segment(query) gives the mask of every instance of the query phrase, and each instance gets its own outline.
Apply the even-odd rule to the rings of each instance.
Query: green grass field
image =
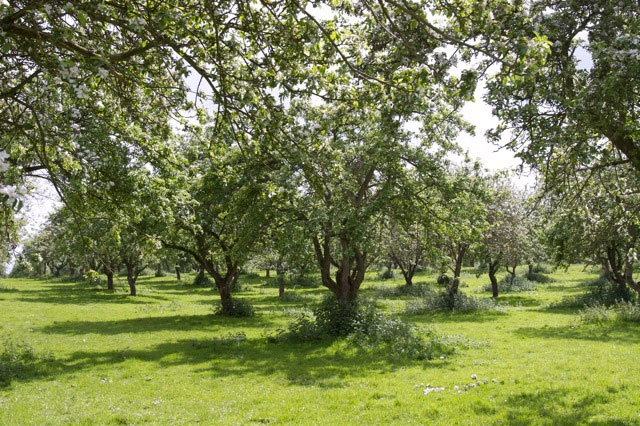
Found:
[[[605,425],[640,424],[640,324],[612,322],[601,325],[581,325],[576,310],[549,307],[551,303],[586,290],[582,284],[598,275],[576,266],[552,274],[555,282],[539,285],[537,291],[500,295],[504,310],[472,313],[443,313],[403,317],[421,329],[430,327],[440,334],[461,336],[471,343],[442,359],[418,361],[391,358],[357,348],[345,340],[310,343],[269,343],[267,336],[293,319],[293,314],[321,299],[329,291],[323,288],[296,289],[294,301],[282,302],[277,298],[277,288],[264,277],[243,280],[252,288],[235,295],[252,301],[258,314],[248,319],[213,316],[214,290],[177,283],[172,277],[142,277],[139,297],[93,289],[80,282],[2,279],[0,287],[0,344],[24,343],[34,349],[34,358],[23,363],[12,380],[0,387],[0,425],[48,424],[330,424],[334,425],[409,424],[592,424]],[[473,296],[490,297],[480,289],[488,283],[486,275],[476,278],[469,269],[463,276],[464,292]],[[407,297],[378,300],[389,314],[401,316]],[[401,285],[400,280],[377,282],[372,273],[361,294],[374,297],[378,286]],[[473,382],[472,375],[488,383],[465,390],[453,390]],[[423,396],[426,384],[446,390]],[[414,281],[436,283],[433,275],[419,275]],[[192,276],[184,276],[183,283],[191,282]]]

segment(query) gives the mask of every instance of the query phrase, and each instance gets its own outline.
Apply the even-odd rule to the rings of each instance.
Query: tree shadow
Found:
[[[533,297],[518,295],[508,294],[510,295],[501,295],[497,298],[497,302],[501,305],[510,306],[518,306],[529,307],[540,306],[541,302],[537,299]]]
[[[403,315],[404,318],[412,323],[425,324],[431,324],[435,322],[460,323],[465,322],[485,322],[494,321],[508,314],[502,311],[490,310],[485,311],[455,312],[436,312],[419,315]]]
[[[197,367],[194,372],[208,374],[214,377],[245,376],[258,375],[267,377],[284,375],[289,385],[315,386],[327,388],[343,387],[345,378],[366,377],[373,371],[383,374],[403,368],[409,363],[421,365],[425,368],[435,368],[443,363],[442,361],[423,362],[390,358],[354,347],[352,343],[347,347],[341,347],[336,350],[327,351],[327,347],[332,344],[331,340],[309,343],[270,343],[266,339],[246,340],[223,337],[216,339],[186,339],[158,344],[148,349],[132,350],[127,349],[103,352],[78,351],[63,361],[66,369],[75,371],[100,365],[113,365],[132,359],[144,362],[152,362],[163,368],[184,365],[193,365]]]
[[[145,333],[163,331],[190,331],[195,329],[202,330],[214,327],[234,328],[232,327],[255,328],[267,327],[273,322],[264,316],[256,316],[248,318],[239,318],[227,317],[211,314],[204,315],[187,315],[153,316],[139,318],[102,321],[71,321],[57,322],[43,327],[38,330],[44,333],[64,334],[73,335],[90,334],[113,335],[128,333]]]
[[[580,340],[623,343],[628,344],[640,344],[640,326],[634,324],[617,321],[613,321],[600,325],[589,325],[546,327],[541,328],[531,327],[522,327],[512,332],[515,334],[523,337],[534,338],[561,339]]]
[[[40,288],[34,289],[20,289],[16,292],[22,296],[15,299],[23,302],[80,305],[86,304],[105,303],[140,304],[152,303],[155,301],[165,301],[169,299],[159,295],[147,294],[144,288],[141,288],[138,296],[131,296],[128,294],[115,291],[110,291],[102,288],[90,287],[83,283],[65,281],[55,283],[40,284]]]
[[[117,368],[119,364],[132,360],[154,364],[159,370],[176,366],[191,365],[194,372],[215,377],[235,376],[239,378],[258,375],[279,380],[284,376],[288,384],[294,386],[315,386],[325,388],[337,388],[345,386],[345,379],[367,377],[373,373],[384,374],[405,368],[409,365],[420,366],[424,369],[441,368],[448,361],[417,361],[395,358],[376,352],[366,351],[347,341],[338,341],[338,347],[332,346],[334,340],[327,340],[310,343],[270,342],[265,338],[247,340],[243,333],[222,335],[218,338],[202,339],[184,339],[173,342],[166,342],[142,349],[124,349],[96,352],[84,350],[74,352],[66,358],[48,360],[45,367],[31,369],[0,384],[0,389],[10,386],[12,382],[28,382],[36,380],[52,380],[56,377],[77,373],[82,370],[105,366]]]
[[[605,421],[593,423],[590,418],[600,413],[600,405],[609,403],[612,398],[605,392],[591,392],[575,401],[571,396],[577,392],[569,388],[556,388],[542,391],[524,392],[509,396],[505,402],[507,423],[511,425],[523,425],[540,424],[541,420],[544,424],[557,425],[594,424],[620,425],[628,423],[628,419],[609,419]]]

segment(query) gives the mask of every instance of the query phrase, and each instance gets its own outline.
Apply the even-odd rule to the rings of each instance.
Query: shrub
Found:
[[[378,280],[387,280],[395,278],[395,274],[394,274],[393,270],[389,269],[385,269],[385,270],[379,273],[377,277]]]
[[[284,296],[279,297],[279,301],[284,302],[301,302],[305,301],[305,297],[296,292],[290,291],[284,291],[286,292],[282,295]]]
[[[536,264],[534,267],[532,272],[534,273],[547,274],[551,272],[550,268],[542,264]]]
[[[598,324],[612,319],[612,311],[607,308],[607,306],[600,304],[594,304],[585,307],[584,309],[579,312],[580,317],[580,321],[584,323],[593,323]]]
[[[451,295],[448,291],[442,291],[437,293],[433,293],[427,297],[417,300],[408,302],[405,307],[405,313],[411,315],[416,315],[439,311],[467,312],[485,310],[495,310],[499,308],[495,301],[489,298],[478,298],[467,295],[459,291],[455,295]]]
[[[165,277],[167,275],[166,272],[160,269],[155,271],[155,277]]]
[[[399,297],[404,296],[425,297],[429,295],[434,293],[434,290],[426,285],[420,284],[416,284],[408,286],[407,285],[395,286],[389,286],[385,285],[378,288],[375,293],[377,297],[382,298]]]
[[[514,276],[508,275],[501,279],[498,284],[500,292],[514,292],[531,291],[536,289],[535,283],[530,281],[525,277],[519,276]],[[491,290],[490,285],[487,290]]]
[[[210,278],[206,275],[204,271],[200,271],[196,276],[193,281],[193,285],[197,286],[208,287],[214,287],[213,283]]]
[[[11,381],[17,378],[23,378],[33,374],[37,374],[41,371],[42,363],[53,361],[54,357],[50,354],[38,354],[27,342],[16,342],[12,340],[5,340],[2,344],[3,349],[0,355],[0,385],[5,386],[9,385]]]
[[[614,282],[605,275],[604,274],[597,279],[586,285],[592,289],[588,294],[588,303],[599,303],[607,306],[611,306],[621,301],[634,301],[634,295],[628,286],[624,284],[619,284]]]
[[[525,275],[526,279],[532,282],[544,283],[548,283],[556,281],[552,278],[547,276],[542,273],[534,272],[531,273],[528,273]]]
[[[293,275],[285,282],[285,287],[290,288],[294,288],[298,287],[305,288],[317,288],[321,285],[317,281],[310,277],[303,275]]]
[[[616,283],[611,280],[604,274],[597,279],[584,284],[590,290],[583,294],[564,298],[551,306],[559,308],[582,307],[597,305],[612,306],[620,302],[631,302],[635,300],[635,296],[631,290],[625,285]]]
[[[634,303],[629,301],[619,301],[613,308],[619,320],[623,321],[640,323],[640,305]]]
[[[251,290],[251,288],[249,285],[241,283],[239,279],[233,280],[230,286],[230,291],[233,293],[247,291]]]
[[[632,302],[626,301],[619,301],[611,306],[605,306],[607,305],[597,303],[585,306],[585,308],[579,311],[580,319],[582,323],[600,324],[608,321],[615,320],[627,322],[640,322],[640,306]]]
[[[322,301],[313,311],[313,316],[302,313],[285,329],[280,329],[276,335],[271,338],[273,341],[290,340],[306,342],[331,337],[344,337],[365,349],[378,351],[395,356],[417,359],[430,359],[438,354],[452,351],[451,347],[431,331],[427,332],[424,338],[418,335],[415,329],[397,318],[391,318],[378,313],[374,304],[370,302],[360,300],[347,304],[340,304],[332,295]]]
[[[446,285],[450,283],[450,278],[445,274],[439,274],[436,280],[437,284],[442,285]]]
[[[219,315],[235,317],[250,317],[254,315],[255,311],[252,305],[249,301],[242,299],[236,298],[232,298],[230,305],[225,308],[220,301],[214,308],[214,314]]]
[[[101,285],[102,281],[100,275],[97,271],[93,270],[89,270],[89,271],[85,273],[83,277],[87,284],[94,286],[98,286]]]
[[[150,268],[146,268],[138,275],[143,276],[155,275],[156,271]],[[126,269],[125,272],[126,274]]]

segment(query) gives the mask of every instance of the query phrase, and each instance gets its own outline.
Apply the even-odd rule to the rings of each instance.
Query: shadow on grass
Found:
[[[509,425],[530,425],[542,420],[544,424],[557,425],[572,425],[589,423],[590,418],[600,413],[600,405],[605,404],[611,401],[611,397],[605,393],[590,393],[578,399],[570,398],[579,391],[563,388],[532,392],[524,392],[509,396],[504,404],[507,408],[506,419]],[[625,424],[621,418],[619,421],[609,420],[604,424]]]
[[[424,362],[393,359],[359,349],[345,341],[337,342],[337,349],[330,340],[312,343],[269,343],[263,339],[234,342],[232,338],[228,343],[223,339],[186,339],[175,342],[162,343],[148,349],[99,352],[78,351],[63,361],[65,370],[74,371],[81,369],[92,368],[97,365],[113,365],[130,360],[155,363],[162,368],[185,365],[197,366],[194,371],[218,377],[227,377],[231,376],[248,377],[257,375],[271,377],[278,381],[283,375],[290,385],[313,386],[328,388],[338,388],[344,386],[344,378],[369,376],[372,372],[385,373],[405,367],[408,363],[415,364],[419,363],[426,368],[434,368],[443,362]]]
[[[508,313],[494,310],[480,310],[482,311],[459,312],[445,312],[441,311],[419,315],[402,315],[404,319],[411,323],[424,324],[431,324],[435,322],[455,323],[462,322],[489,322],[498,319],[507,315]]]
[[[508,294],[506,295],[501,295],[497,298],[497,302],[501,305],[512,306],[520,306],[527,307],[540,306],[541,303],[540,300],[534,297],[519,295]]]
[[[513,333],[522,337],[556,339],[581,340],[622,343],[627,344],[640,344],[640,326],[636,324],[615,321],[599,325],[582,325],[571,328],[570,326],[548,327],[539,328],[533,327],[523,327],[516,330]]]
[[[32,368],[20,375],[0,384],[0,389],[8,387],[14,382],[28,382],[36,380],[47,380],[81,371],[108,366],[118,369],[119,364],[131,361],[155,364],[158,370],[177,366],[192,365],[194,372],[217,377],[236,376],[240,378],[258,375],[278,380],[284,379],[290,385],[329,388],[344,387],[346,378],[368,377],[373,373],[383,374],[404,368],[408,365],[421,365],[424,369],[439,368],[447,361],[414,361],[390,357],[380,353],[366,351],[345,340],[334,341],[330,340],[308,343],[270,343],[264,338],[253,340],[237,339],[231,334],[225,337],[208,339],[187,339],[162,343],[143,349],[128,349],[104,351],[77,351],[65,358],[48,361],[45,368]]]
[[[212,314],[204,315],[187,315],[153,316],[139,318],[104,321],[71,321],[57,322],[43,327],[38,330],[44,333],[64,334],[71,335],[91,334],[112,335],[127,333],[145,333],[163,331],[190,331],[195,329],[204,330],[214,327],[223,327],[228,328],[239,327],[250,328],[267,327],[272,324],[271,320],[262,316],[256,316],[248,318],[242,318],[224,317]]]
[[[169,300],[165,297],[157,295],[146,294],[144,287],[139,289],[139,295],[134,297],[117,291],[113,292],[101,288],[91,287],[83,283],[79,283],[76,281],[60,281],[56,282],[49,282],[45,284],[40,283],[38,288],[32,289],[19,289],[16,293],[22,296],[14,299],[24,302],[62,304],[77,305],[99,303],[145,304],[157,301],[164,301]]]

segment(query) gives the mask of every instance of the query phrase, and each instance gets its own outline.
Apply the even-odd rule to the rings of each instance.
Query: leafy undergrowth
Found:
[[[636,349],[640,344],[640,323],[616,320],[585,324],[579,321],[582,306],[558,305],[561,300],[591,292],[598,273],[576,266],[548,273],[554,281],[537,287],[537,291],[501,295],[495,303],[503,310],[429,311],[416,315],[404,315],[405,303],[423,298],[427,287],[435,294],[440,290],[434,274],[419,273],[414,279],[425,288],[392,290],[404,284],[401,275],[383,282],[375,280],[376,272],[369,273],[361,291],[364,297],[375,298],[381,322],[372,321],[380,338],[361,340],[362,334],[314,339],[284,339],[272,343],[279,330],[290,330],[302,313],[310,314],[328,292],[324,288],[298,287],[293,298],[281,300],[272,279],[251,275],[240,277],[244,290],[233,296],[249,301],[256,313],[250,317],[224,317],[211,312],[219,297],[210,287],[192,286],[194,275],[185,275],[181,284],[172,277],[141,277],[140,296],[133,298],[123,294],[127,284],[120,278],[115,285],[123,291],[109,292],[62,280],[2,280],[0,334],[5,369],[11,377],[0,389],[0,425],[35,424],[437,424],[639,424],[640,386]],[[395,333],[406,326],[423,342],[439,341],[456,352],[437,351],[427,360],[394,353]],[[489,282],[486,275],[476,278],[473,269],[466,270],[464,293],[478,295]]]

